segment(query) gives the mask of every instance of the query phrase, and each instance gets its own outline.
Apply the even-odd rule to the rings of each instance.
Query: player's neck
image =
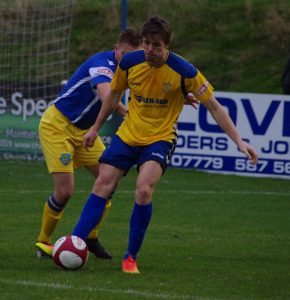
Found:
[[[154,62],[148,62],[150,65],[157,68],[163,65],[166,61],[169,55],[169,51],[167,50],[164,54],[164,56],[157,61],[153,63]]]

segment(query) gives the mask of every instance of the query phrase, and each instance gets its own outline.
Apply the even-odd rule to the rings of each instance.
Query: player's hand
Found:
[[[190,105],[195,109],[197,109],[197,104],[198,106],[200,102],[198,101],[192,93],[188,93],[188,95],[186,97],[186,105]]]
[[[88,148],[93,146],[96,139],[98,135],[98,132],[92,128],[84,135],[83,144],[83,145],[87,150]]]
[[[238,143],[238,147],[241,152],[245,154],[248,159],[251,160],[252,164],[255,165],[257,164],[258,159],[258,155],[255,149],[250,145],[244,141],[242,141],[239,145]]]

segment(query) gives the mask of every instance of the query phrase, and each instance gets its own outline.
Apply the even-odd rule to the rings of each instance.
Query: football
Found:
[[[67,235],[69,236],[64,236],[58,239],[54,245],[52,255],[54,261],[57,266],[61,267],[66,270],[76,270],[82,267],[87,261],[89,252],[88,253],[88,248],[84,240],[76,236],[72,235]]]

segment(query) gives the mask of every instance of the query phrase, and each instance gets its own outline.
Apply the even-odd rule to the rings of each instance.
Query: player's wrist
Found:
[[[98,126],[94,125],[90,128],[90,131],[91,135],[97,136],[98,134]]]

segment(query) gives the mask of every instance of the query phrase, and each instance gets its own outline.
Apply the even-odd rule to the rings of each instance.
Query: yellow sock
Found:
[[[96,226],[90,233],[88,237],[88,239],[96,239],[98,237],[99,229],[107,214],[111,206],[112,205],[111,200],[108,200],[106,204],[105,209],[103,213],[102,217],[100,221]]]
[[[43,242],[49,244],[51,243],[51,236],[58,222],[61,218],[64,210],[62,209],[65,207],[58,205],[53,196],[50,196],[48,200],[45,204],[43,213],[41,229],[40,233],[37,240],[39,242]]]

